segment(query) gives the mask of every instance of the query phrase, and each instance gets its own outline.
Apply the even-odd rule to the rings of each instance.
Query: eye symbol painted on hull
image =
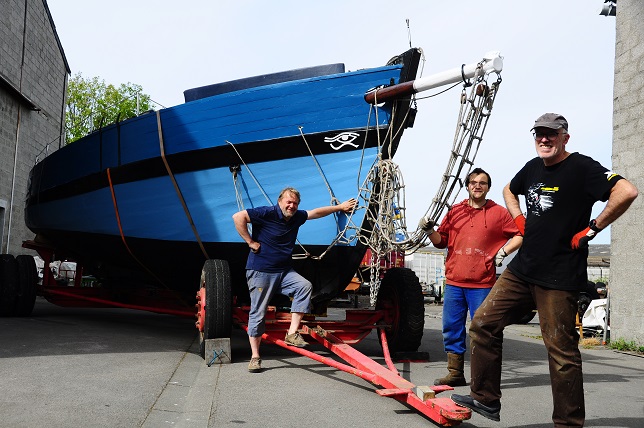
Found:
[[[338,150],[342,148],[347,145],[349,145],[355,148],[359,148],[358,144],[354,144],[353,141],[357,139],[360,135],[354,132],[344,132],[332,137],[325,137],[324,140],[325,142],[330,143],[331,149]],[[339,143],[335,145],[333,143]]]

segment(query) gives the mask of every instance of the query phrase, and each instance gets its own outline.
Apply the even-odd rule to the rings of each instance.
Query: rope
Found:
[[[331,203],[335,202],[335,204],[339,202],[334,193],[329,182],[320,165],[312,151],[309,145],[303,132],[303,127],[299,126],[298,128],[304,142],[324,182],[331,197]]]
[[[110,188],[116,218],[120,236],[124,245],[128,252],[136,262],[162,285],[167,288],[168,288],[166,284],[159,278],[145,265],[136,257],[128,245],[123,232],[121,221],[116,198],[112,180],[111,177],[111,169],[107,167],[107,176]]]
[[[427,212],[428,217],[437,223],[444,210],[452,206],[460,191],[465,185],[466,179],[477,155],[501,80],[499,75],[497,81],[489,85],[480,74],[480,65],[474,78],[476,82],[468,96],[464,88],[461,97],[461,107],[451,155],[440,186]]]
[[[405,204],[404,181],[397,165],[390,160],[383,160],[381,156],[370,170],[367,178],[360,188],[360,198],[368,203],[365,225],[373,225],[373,230],[361,230],[358,236],[359,242],[371,248],[372,256],[369,266],[371,305],[375,305],[380,283],[381,269],[381,262],[393,252],[402,252],[410,254],[425,246],[428,239],[425,233],[418,229],[408,232],[405,215],[406,211]],[[497,81],[488,86],[489,75],[482,72],[483,61],[477,67],[475,74],[469,82],[464,80],[460,98],[460,108],[450,157],[440,186],[427,211],[426,215],[436,223],[445,209],[451,207],[463,186],[476,158],[500,83],[502,78],[497,73]],[[389,127],[391,132],[384,136],[389,139],[389,158],[391,158],[392,143],[400,131]],[[392,123],[396,112],[392,108]]]
[[[233,149],[244,166],[245,166],[249,173],[251,177],[259,189],[270,205],[274,205],[270,198],[266,193],[263,188],[259,183],[259,182],[246,163],[245,163],[240,154],[236,148],[232,143],[227,140],[226,139],[226,143],[230,145]],[[242,205],[243,207],[243,202]]]
[[[184,198],[167,160],[165,155],[164,144],[160,115],[160,111],[158,109],[156,113],[161,157],[165,166],[167,172],[172,182],[191,227],[200,248],[206,260],[210,259],[201,240]]]
[[[357,207],[348,217],[347,222],[344,228],[340,231],[339,219],[334,212],[334,216],[338,232],[336,236],[324,251],[318,256],[312,255],[302,244],[299,239],[295,241],[299,245],[303,252],[302,254],[293,254],[292,259],[304,259],[308,258],[316,260],[322,259],[331,248],[339,243],[350,244],[356,237],[345,238],[346,232],[351,229],[358,229],[352,222],[353,215],[358,209]],[[299,126],[299,131],[316,166],[326,186],[331,198],[331,204],[337,204],[338,201],[333,192],[329,182],[324,172],[312,151],[302,131],[303,127]],[[257,179],[243,159],[239,152],[232,143],[226,141],[235,151],[242,164],[246,167],[256,185],[271,205],[274,205]],[[239,209],[243,209],[243,201],[237,179],[238,173],[238,169],[230,168],[233,175],[233,184],[235,188],[236,195]],[[364,158],[364,146],[362,155]],[[366,136],[365,138],[365,147],[366,145]]]
[[[396,122],[396,103],[393,104],[387,132],[382,136],[379,124],[379,108],[372,108],[378,105],[377,94],[369,111],[359,171],[361,172],[372,113],[376,122],[377,158],[362,182],[359,172],[357,178],[359,206],[354,210],[366,209],[364,223],[368,229],[363,229],[353,224],[353,213],[349,216],[346,226],[340,231],[337,215],[336,222],[339,232],[321,256],[313,256],[298,242],[305,254],[292,255],[295,259],[302,258],[320,259],[337,243],[350,243],[355,240],[371,249],[372,257],[368,267],[370,275],[370,299],[373,307],[376,303],[382,267],[380,262],[394,251],[410,254],[427,245],[427,235],[419,229],[408,232],[406,223],[405,186],[399,167],[392,160],[393,143],[402,131],[407,117],[400,121],[401,126],[397,129],[390,125]],[[502,78],[497,73],[497,81],[488,86],[488,76],[482,71],[483,61],[477,67],[475,74],[470,80],[463,79],[463,87],[460,96],[460,108],[450,157],[441,184],[426,213],[436,224],[445,209],[451,207],[459,193],[465,185],[465,180],[474,163],[492,108]],[[337,201],[327,177],[312,151],[300,126],[299,131],[328,190],[332,203]],[[265,197],[270,200],[235,148],[238,156]],[[357,233],[349,238],[343,238],[349,229],[355,229]],[[383,159],[383,148],[388,141],[386,159]],[[238,184],[235,171],[233,179],[237,191]],[[411,103],[419,99],[412,96]],[[447,89],[455,88],[458,84]]]
[[[241,170],[240,165],[237,165],[229,167],[230,172],[232,173],[233,185],[235,191],[235,195],[238,209],[239,212],[244,209],[243,198],[241,191],[240,193],[237,177],[238,179],[238,174]]]

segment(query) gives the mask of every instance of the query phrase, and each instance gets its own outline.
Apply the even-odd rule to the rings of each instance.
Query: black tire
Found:
[[[9,254],[2,254],[0,257],[0,316],[14,316],[16,309],[16,305],[19,276],[18,275],[18,265],[14,257]]]
[[[401,352],[416,352],[420,346],[424,328],[424,302],[421,285],[416,275],[412,270],[405,268],[392,268],[387,271],[380,285],[375,309],[386,311],[385,323],[392,326],[385,331],[390,353]]]
[[[33,257],[29,255],[17,255],[16,260],[18,267],[18,275],[19,277],[16,304],[16,310],[15,315],[20,316],[29,316],[33,310],[36,298],[38,276],[36,264]]]
[[[203,329],[200,333],[200,352],[202,357],[205,357],[205,342],[207,339],[224,338],[230,338],[232,329],[232,293],[229,264],[226,260],[210,259],[205,262],[202,271],[200,288],[205,290],[205,316]]]

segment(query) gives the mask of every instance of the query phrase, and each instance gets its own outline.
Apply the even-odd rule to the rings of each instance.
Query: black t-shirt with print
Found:
[[[623,177],[611,172],[590,157],[577,153],[572,153],[563,161],[551,166],[545,166],[542,159],[537,157],[529,161],[510,182],[510,189],[514,195],[524,195],[527,208],[525,234],[523,244],[518,253],[508,266],[512,273],[524,280],[544,287],[563,290],[583,289],[587,283],[587,266],[588,248],[571,249],[571,238],[588,226],[594,203],[598,201],[606,201],[614,184]]]

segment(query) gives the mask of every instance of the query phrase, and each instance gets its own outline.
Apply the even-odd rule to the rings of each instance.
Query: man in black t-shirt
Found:
[[[587,284],[588,241],[624,213],[638,195],[637,189],[623,177],[613,173],[591,158],[578,153],[570,153],[565,149],[570,137],[567,120],[560,114],[546,113],[538,118],[532,128],[537,156],[526,164],[503,190],[506,205],[524,238],[522,247],[495,284],[490,293],[473,318],[470,329],[471,347],[471,395],[451,395],[454,402],[493,420],[500,420],[501,371],[503,331],[506,326],[515,323],[535,307],[538,311],[542,337],[547,350],[554,407],[552,417],[555,426],[584,426],[585,414],[581,359],[575,322],[578,294]],[[590,220],[593,204],[598,201],[608,202],[596,219]],[[526,216],[521,213],[519,195],[524,196],[527,209]]]

